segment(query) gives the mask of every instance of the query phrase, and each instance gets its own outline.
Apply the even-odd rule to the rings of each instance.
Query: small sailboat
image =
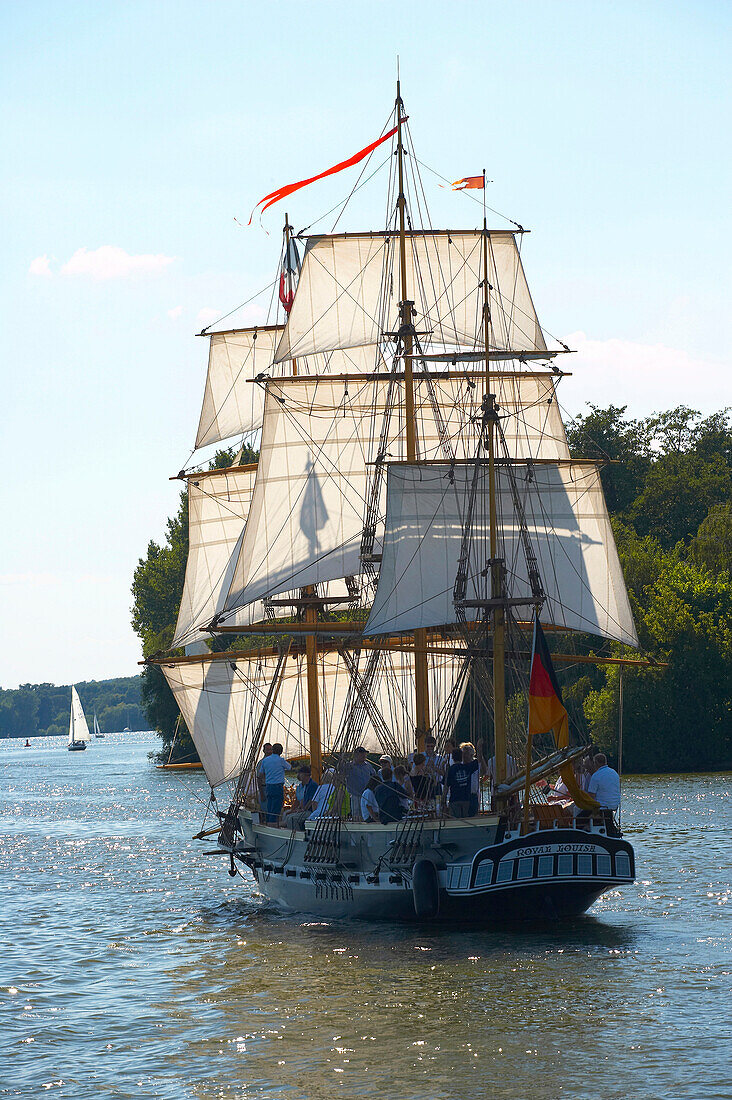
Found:
[[[84,751],[91,738],[87,722],[76,687],[72,685],[68,751]]]
[[[93,725],[94,737],[97,739],[104,739],[105,735],[101,732],[98,721],[96,711],[94,712]]]

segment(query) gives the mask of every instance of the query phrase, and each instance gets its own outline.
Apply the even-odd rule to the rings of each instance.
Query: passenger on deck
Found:
[[[401,802],[406,793],[403,787],[394,780],[391,768],[387,764],[381,770],[381,781],[377,784],[375,795],[379,808],[379,819],[382,824],[390,824],[400,820],[404,817],[404,811]]]
[[[368,761],[366,749],[362,747],[357,747],[354,752],[353,761],[345,768],[346,788],[350,797],[352,815],[354,820],[361,820],[360,806],[361,798],[371,778],[376,775],[376,768]]]
[[[378,779],[374,776],[369,781],[361,797],[360,804],[360,809],[361,819],[365,822],[379,822],[379,805],[375,795],[375,791],[378,784]]]
[[[303,828],[305,820],[309,817],[310,813],[315,806],[314,797],[318,789],[318,785],[312,778],[310,765],[302,765],[298,770],[298,784],[296,788],[296,804],[292,811],[284,816],[284,828],[297,829]]]
[[[426,735],[424,743],[424,752],[420,755],[424,755],[425,774],[435,779],[440,779],[444,776],[445,770],[445,758],[436,752],[436,738],[432,735]],[[411,774],[414,775],[414,765],[416,757],[419,753],[419,749],[408,755],[408,764],[411,770]]]
[[[601,807],[614,811],[619,808],[621,799],[620,778],[618,772],[608,766],[606,755],[602,753],[594,755],[593,763],[595,769],[589,780],[586,792],[595,798]]]
[[[276,743],[271,746],[271,754],[265,755],[259,766],[258,770],[261,774],[265,785],[266,805],[266,814],[265,819],[267,824],[277,824],[282,809],[284,798],[284,785],[285,773],[291,770],[291,765],[282,757],[283,745]]]
[[[405,814],[409,811],[410,804],[414,797],[413,788],[409,776],[405,767],[399,764],[393,771],[393,777],[395,782],[402,787],[405,793],[401,800],[401,804]]]
[[[391,756],[385,754],[380,757],[379,762],[379,774],[382,774],[385,767],[387,767],[393,771],[393,762]]]
[[[446,785],[449,801],[449,810],[452,817],[463,818],[469,816],[472,769],[463,764],[463,753],[461,748],[456,748],[451,752],[452,762],[447,772]]]
[[[329,803],[335,792],[335,773],[334,769],[328,768],[323,775],[322,781],[313,797],[314,808],[308,819],[313,820],[326,814],[329,808]]]
[[[263,770],[264,759],[268,758],[272,753],[272,744],[266,743],[262,746],[263,758],[259,763],[256,769],[256,779],[259,792],[261,806],[264,808],[266,800],[265,782]]]
[[[437,787],[433,774],[428,774],[427,769],[426,754],[415,752],[413,756],[412,772],[410,778],[414,794],[414,798],[417,803],[424,803],[434,797]]]
[[[471,777],[469,807],[468,816],[474,816],[478,813],[480,796],[480,775],[486,768],[486,763],[483,759],[481,753],[476,760],[476,751],[474,745],[468,741],[460,745],[463,756],[463,764],[471,769]]]

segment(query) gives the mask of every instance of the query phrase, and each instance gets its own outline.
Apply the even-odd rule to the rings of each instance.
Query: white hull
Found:
[[[632,882],[635,874],[633,850],[628,842],[608,835],[602,823],[585,828],[540,828],[525,836],[506,833],[498,816],[424,822],[419,829],[343,822],[340,827],[339,860],[318,860],[313,843],[314,823],[308,822],[306,832],[293,832],[260,824],[256,814],[240,813],[242,835],[231,857],[249,866],[262,893],[288,910],[334,918],[483,923],[567,919],[585,912],[601,893]],[[390,853],[409,831],[417,838],[391,860]]]

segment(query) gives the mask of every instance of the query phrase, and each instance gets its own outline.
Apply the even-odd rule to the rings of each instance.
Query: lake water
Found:
[[[321,922],[280,913],[257,894],[250,877],[230,879],[225,862],[190,837],[200,828],[207,789],[203,775],[174,776],[154,770],[146,755],[157,744],[150,734],[111,735],[82,753],[68,753],[62,739],[0,742],[3,778],[0,808],[0,1022],[3,1034],[0,1097],[336,1100],[377,1096],[386,1100],[521,1100],[649,1098],[731,1098],[730,1045],[732,894],[730,883],[731,775],[630,778],[624,783],[624,821],[637,853],[638,882],[597,902],[588,916],[570,925],[517,931],[452,931],[347,922]]]

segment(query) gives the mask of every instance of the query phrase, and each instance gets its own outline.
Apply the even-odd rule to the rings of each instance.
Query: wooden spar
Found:
[[[306,637],[306,664],[310,760],[313,778],[319,782],[322,774],[322,750],[319,697],[318,678],[318,645],[317,636],[311,632]],[[317,623],[318,612],[317,607],[308,603],[305,608],[305,625],[313,625]],[[314,587],[308,586],[306,593],[314,591]]]
[[[403,372],[390,373],[382,372],[354,372],[299,375],[287,375],[267,376],[265,381],[280,384],[300,381],[304,378],[315,380],[326,377],[330,383],[340,381],[370,383],[381,381],[400,381],[405,377]],[[459,369],[453,370],[445,369],[425,371],[412,371],[412,378],[419,381],[424,380],[436,381],[452,378],[457,380],[475,378],[485,379],[485,369],[475,370]],[[554,378],[573,377],[573,372],[547,370],[521,371],[496,370],[495,375],[499,378],[509,379],[524,378]],[[262,384],[264,379],[253,377],[242,380],[248,383]],[[411,359],[420,361],[422,356],[412,354]]]
[[[257,463],[250,463],[236,466],[223,467],[204,471],[182,472],[169,478],[170,481],[200,479],[221,475],[229,475],[242,472],[251,472],[257,469]]]
[[[167,666],[212,662],[219,660],[238,661],[257,660],[278,655],[278,648],[272,646],[243,650],[230,650],[177,657],[157,657],[138,662],[141,666],[150,665]],[[553,663],[585,663],[599,665],[613,665],[661,669],[667,667],[667,663],[640,659],[556,653],[552,653]],[[366,650],[378,650],[410,653],[415,651],[412,637],[396,637],[385,640],[374,640],[360,636],[358,643],[359,648]],[[438,644],[443,640],[431,641],[429,637],[424,651],[429,655],[439,655],[454,656],[467,655],[467,651]],[[339,650],[342,643],[335,641],[320,641],[318,647],[318,652],[331,652]],[[302,642],[298,642],[290,651],[294,655],[302,652]],[[512,654],[517,658],[530,658],[528,650]],[[293,627],[303,627],[303,624],[284,624]],[[320,623],[321,628],[327,624]]]
[[[489,508],[490,526],[491,590],[492,599],[501,599],[503,595],[503,564],[498,557],[498,545],[495,460],[496,423],[495,396],[492,392],[491,372],[489,351],[490,343],[490,314],[487,222],[484,215],[483,238],[483,308],[486,392],[485,396],[488,433]],[[507,758],[505,695],[505,609],[501,606],[494,606],[492,614],[493,655],[494,731],[495,781],[497,786],[505,782],[507,771]],[[483,185],[485,196],[485,171]]]
[[[416,424],[414,398],[414,386],[412,366],[413,356],[413,301],[408,299],[406,260],[406,238],[405,213],[406,203],[403,164],[404,154],[402,130],[403,105],[400,90],[400,81],[397,80],[396,108],[398,127],[397,145],[398,183],[399,246],[401,275],[400,330],[404,363],[404,386],[406,441],[406,456],[408,462],[415,462],[417,458]],[[425,738],[430,728],[428,672],[427,655],[425,651],[426,631],[423,627],[414,630],[415,658],[415,737],[418,750],[423,751]]]

